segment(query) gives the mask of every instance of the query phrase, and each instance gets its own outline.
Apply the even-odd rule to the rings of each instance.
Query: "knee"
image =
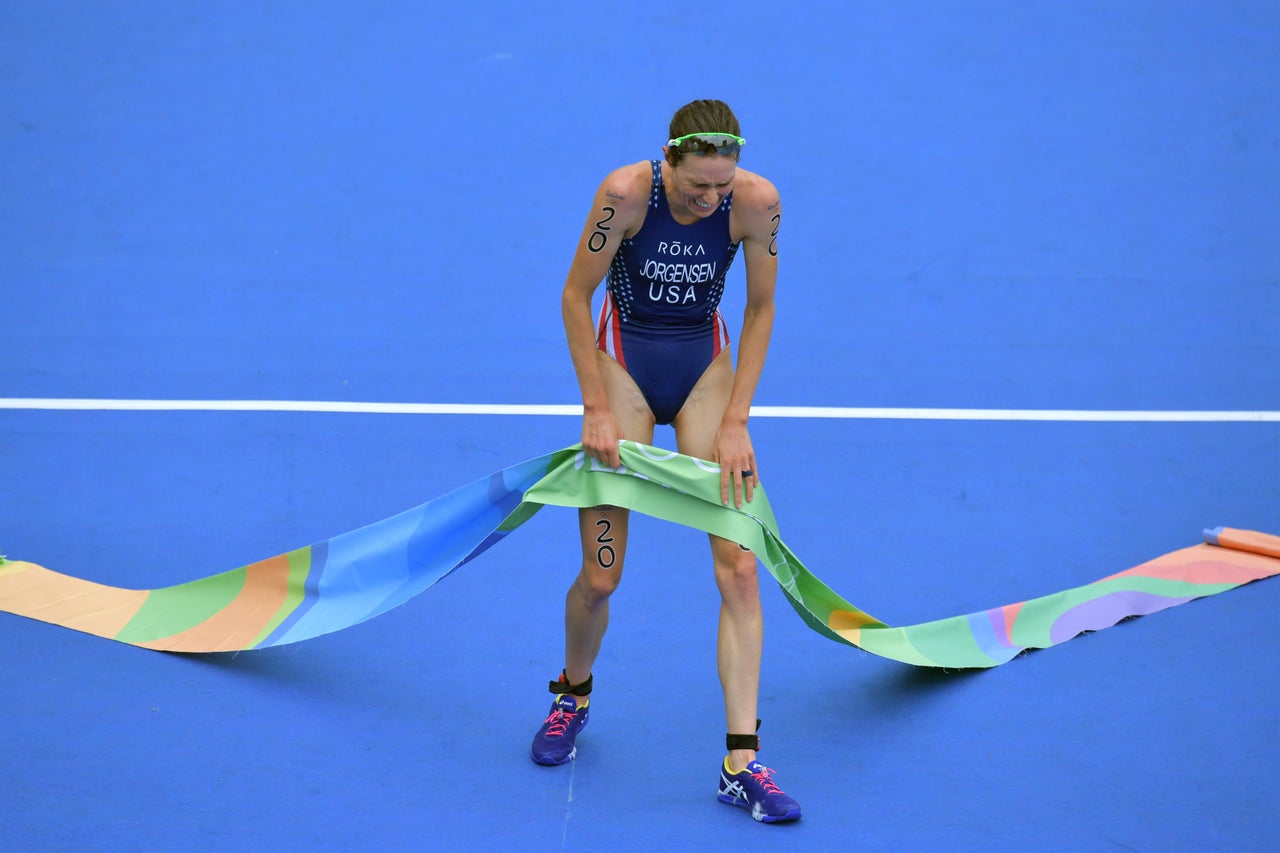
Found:
[[[588,607],[592,607],[608,599],[618,587],[620,583],[621,575],[619,570],[604,571],[593,565],[584,565],[577,578],[574,585],[574,591]]]
[[[717,549],[715,560],[716,579],[723,598],[737,600],[754,600],[759,598],[757,563],[754,553],[730,542]]]

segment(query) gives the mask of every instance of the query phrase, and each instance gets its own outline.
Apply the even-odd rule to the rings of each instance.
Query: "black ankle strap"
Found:
[[[757,734],[734,734],[730,733],[726,735],[726,747],[729,751],[740,749],[759,750],[759,739]],[[758,718],[756,728],[758,733],[761,722]]]
[[[567,672],[562,670],[562,672],[558,679],[549,683],[549,691],[554,694],[569,694],[586,697],[590,694],[592,687],[593,676],[589,675],[585,681],[576,685],[569,685],[567,678]]]

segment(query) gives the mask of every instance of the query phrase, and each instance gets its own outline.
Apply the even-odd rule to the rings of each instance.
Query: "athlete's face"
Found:
[[[672,167],[674,198],[669,200],[675,202],[697,218],[709,217],[732,190],[737,164],[735,158],[711,154],[682,157],[679,164]]]

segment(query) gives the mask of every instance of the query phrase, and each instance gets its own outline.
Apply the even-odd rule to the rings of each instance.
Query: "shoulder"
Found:
[[[776,210],[780,202],[780,195],[774,184],[761,175],[739,168],[734,179],[734,209],[736,210],[741,206],[745,212]]]
[[[593,202],[592,222],[603,217],[615,227],[621,226],[626,237],[634,236],[645,218],[652,184],[652,169],[650,161],[642,161],[617,168],[608,174],[597,188]]]
[[[781,215],[780,194],[774,184],[762,176],[744,169],[739,168],[735,177],[732,212],[739,225],[736,230],[745,238],[759,238],[774,231],[774,226]]]
[[[601,183],[597,191],[597,202],[612,202],[620,210],[633,208],[643,210],[647,205],[652,185],[652,169],[650,161],[643,161],[618,168],[609,173]]]

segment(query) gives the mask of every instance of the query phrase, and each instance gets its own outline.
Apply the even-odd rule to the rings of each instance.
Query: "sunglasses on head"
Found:
[[[746,142],[744,138],[732,134],[722,133],[692,133],[668,140],[668,147],[678,148],[682,153],[699,155],[712,154],[718,154],[722,156],[737,156]]]

